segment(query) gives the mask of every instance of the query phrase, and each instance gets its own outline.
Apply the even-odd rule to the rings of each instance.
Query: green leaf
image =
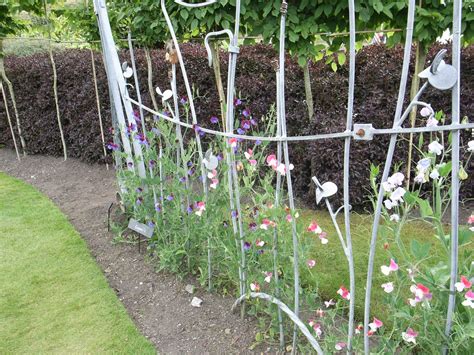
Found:
[[[337,71],[337,64],[334,62],[332,62],[331,65],[332,70],[335,72]]]
[[[449,162],[445,164],[438,167],[438,171],[441,177],[445,177],[449,175],[452,169],[452,161],[449,161]]]
[[[433,216],[433,211],[430,204],[428,200],[420,199],[418,199],[418,203],[420,207],[420,211],[423,218],[429,217]]]
[[[298,64],[302,67],[304,67],[306,65],[307,61],[305,57],[298,57]]]
[[[413,256],[417,259],[422,259],[429,255],[429,251],[431,246],[430,243],[421,243],[414,239],[413,239],[410,246],[411,252]]]
[[[185,9],[184,9],[180,11],[180,14],[182,18],[186,21],[188,19],[189,15],[188,11]]]
[[[346,57],[345,53],[341,52],[338,54],[338,58],[337,58],[339,66],[342,66],[346,61]]]

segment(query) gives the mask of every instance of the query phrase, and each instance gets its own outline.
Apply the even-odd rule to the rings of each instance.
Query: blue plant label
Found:
[[[150,227],[150,226],[139,222],[135,219],[131,218],[128,225],[128,228],[146,237],[147,238],[151,238],[153,234],[154,231],[154,227]]]

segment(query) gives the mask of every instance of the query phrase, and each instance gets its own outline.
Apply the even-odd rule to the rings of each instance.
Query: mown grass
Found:
[[[88,251],[85,243],[60,211],[44,196],[32,187],[4,174],[0,173],[0,353],[156,353],[152,344],[141,335],[131,320]]]

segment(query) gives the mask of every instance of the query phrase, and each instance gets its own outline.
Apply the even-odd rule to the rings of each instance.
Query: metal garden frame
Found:
[[[407,84],[415,14],[415,0],[409,0],[404,57],[397,104],[392,129],[375,129],[369,124],[353,124],[354,89],[355,81],[355,15],[354,0],[349,0],[350,43],[349,48],[349,88],[347,106],[346,128],[343,132],[305,136],[288,136],[286,126],[285,93],[285,29],[288,4],[283,0],[281,9],[279,63],[277,78],[277,136],[263,137],[234,134],[234,96],[236,67],[239,50],[238,42],[240,26],[240,0],[236,0],[235,31],[225,30],[209,33],[204,40],[209,56],[209,63],[213,60],[208,42],[210,37],[225,34],[229,37],[229,63],[227,83],[226,132],[200,128],[205,133],[226,138],[238,138],[249,141],[259,140],[277,142],[277,160],[285,162],[288,199],[291,211],[295,210],[289,159],[288,142],[322,140],[332,138],[344,139],[344,180],[343,184],[344,204],[334,212],[329,199],[337,187],[329,182],[322,184],[314,177],[317,201],[324,199],[339,238],[348,263],[350,283],[350,293],[347,342],[347,352],[351,354],[354,328],[355,280],[350,225],[349,176],[351,140],[370,140],[375,135],[391,135],[381,182],[386,182],[390,171],[398,134],[444,131],[452,131],[452,151],[451,268],[450,292],[445,331],[446,337],[450,334],[455,302],[454,292],[458,266],[459,146],[460,129],[474,129],[474,124],[460,124],[460,36],[462,1],[454,0],[452,64],[449,68],[451,77],[446,79],[446,73],[438,71],[438,66],[445,53],[441,52],[431,66],[429,80],[422,86],[412,102],[403,112],[403,105]],[[126,134],[126,119],[129,124],[135,124],[132,105],[138,107],[142,121],[145,111],[175,124],[179,145],[177,164],[181,164],[180,157],[184,152],[181,128],[191,128],[199,123],[194,106],[193,95],[180,49],[164,0],[160,0],[162,10],[168,26],[183,78],[191,112],[192,124],[180,121],[177,105],[176,64],[172,64],[172,76],[170,84],[174,107],[167,103],[171,118],[142,104],[136,73],[132,44],[129,35],[129,43],[137,100],[132,99],[128,94],[127,86],[118,57],[108,17],[105,0],[93,0],[99,27],[108,80],[116,123],[120,130],[121,143],[128,162],[132,162],[134,156],[138,162],[137,168],[128,164],[130,170],[138,173],[139,177],[146,178],[147,174],[142,156],[141,146],[136,142],[131,143]],[[244,232],[241,219],[233,216],[232,223],[235,240],[241,255],[239,264],[240,296],[235,302],[233,308],[244,302],[247,297],[263,299],[278,306],[281,348],[285,343],[282,318],[284,313],[294,322],[293,349],[296,349],[297,331],[301,331],[318,354],[324,353],[318,342],[299,317],[299,295],[298,238],[295,219],[292,220],[292,228],[294,267],[294,304],[292,309],[279,299],[277,263],[278,259],[278,232],[274,231],[274,246],[273,251],[276,292],[275,296],[260,292],[246,292],[246,262],[244,248]],[[449,89],[452,93],[452,124],[435,127],[403,128],[402,124],[414,106],[421,105],[431,108],[419,99],[429,84],[441,90]],[[366,355],[370,353],[369,334],[370,302],[376,243],[383,200],[383,191],[380,187],[375,213],[370,247],[365,300],[364,323],[364,347]],[[241,214],[240,196],[235,157],[227,139],[228,190],[231,210]],[[212,157],[203,153],[199,135],[195,132],[202,176],[206,175],[205,163]],[[191,8],[206,6],[218,2],[218,0],[208,0],[201,3],[189,3],[179,0],[174,0],[177,4]],[[281,189],[282,177],[278,172],[276,183],[275,206],[279,205],[283,193]],[[208,240],[209,287],[211,287],[211,264],[212,260],[210,240]],[[340,211],[344,212],[344,232],[338,224],[336,217]],[[203,190],[206,196],[208,191],[206,179],[203,179]],[[154,191],[155,203],[157,198]]]

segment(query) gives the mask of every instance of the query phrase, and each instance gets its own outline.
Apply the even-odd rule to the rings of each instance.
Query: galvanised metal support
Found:
[[[370,312],[371,292],[375,255],[375,251],[382,206],[384,196],[382,183],[386,181],[389,175],[396,143],[397,139],[397,134],[391,134],[389,147],[383,173],[376,205],[369,254],[368,270],[366,284],[366,289],[364,315],[364,346],[365,354],[369,355],[370,351],[369,335],[368,335],[370,319]],[[399,127],[399,123],[404,101],[409,70],[410,58],[412,41],[415,10],[415,0],[409,0],[407,27],[404,54],[404,58],[399,90],[398,98],[394,120],[393,128]]]
[[[458,211],[459,205],[459,173],[460,155],[459,151],[460,147],[460,132],[457,130],[452,132],[452,158],[451,195],[452,199],[451,204],[451,249],[450,260],[451,266],[449,299],[445,332],[446,338],[450,336],[452,322],[455,305],[455,284],[457,280],[458,266],[458,233],[459,215]],[[459,124],[460,120],[460,51],[461,44],[460,42],[461,30],[462,6],[462,0],[455,0],[453,3],[453,29],[452,52],[452,65],[456,70],[456,82],[452,90],[452,124]],[[444,353],[447,353],[447,348],[444,348]]]

